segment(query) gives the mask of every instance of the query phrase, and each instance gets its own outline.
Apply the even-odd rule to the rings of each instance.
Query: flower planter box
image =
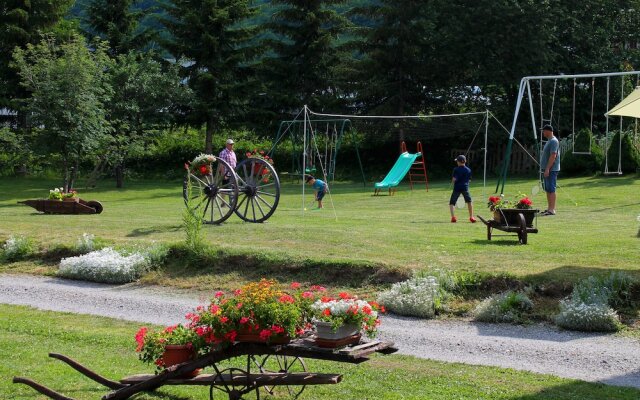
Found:
[[[494,219],[495,221],[504,225],[508,225],[519,226],[520,222],[518,218],[518,214],[522,214],[524,216],[527,227],[533,227],[533,223],[535,216],[539,211],[538,209],[499,209],[494,211]]]
[[[361,337],[360,332],[360,326],[353,324],[341,325],[336,331],[333,331],[331,323],[318,321],[319,322],[315,322],[316,334],[315,342],[318,347],[333,348],[345,346],[351,344],[358,343]]]
[[[193,360],[195,357],[195,352],[191,346],[183,345],[166,345],[162,358],[165,369],[166,368]],[[187,373],[182,376],[184,378],[189,378],[197,376],[200,373],[201,369],[197,369],[193,371],[188,373]]]
[[[99,214],[103,211],[103,207],[101,203],[97,201],[86,201],[79,198],[72,198],[64,201],[43,199],[19,201],[18,203],[29,206],[37,210],[37,211],[49,214]]]
[[[290,343],[291,339],[288,334],[271,335],[269,338],[265,339],[261,338],[259,331],[249,331],[244,329],[240,329],[235,339],[237,342],[254,343],[282,344],[286,344]]]

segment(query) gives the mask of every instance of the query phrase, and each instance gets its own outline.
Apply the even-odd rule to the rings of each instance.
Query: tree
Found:
[[[429,90],[433,87],[434,79],[431,70],[431,60],[435,60],[433,34],[435,23],[438,13],[434,1],[396,0],[383,0],[354,9],[351,13],[352,18],[359,18],[366,22],[358,30],[360,38],[357,48],[361,55],[352,69],[355,73],[352,78],[353,90],[365,110],[375,113],[385,113],[395,115],[414,114],[421,110]]]
[[[13,52],[16,47],[24,48],[27,44],[39,42],[42,34],[53,31],[67,12],[74,0],[59,0],[55,1],[45,0],[3,0],[0,4],[0,107],[8,107],[20,112],[19,101],[27,95],[19,84],[19,78],[15,69],[10,66]],[[21,113],[19,120],[20,125],[24,125],[24,114]]]
[[[97,35],[100,39],[108,42],[110,50],[110,54],[115,55],[124,54],[132,50],[139,50],[144,48],[152,38],[153,34],[149,28],[143,28],[139,25],[141,20],[147,13],[140,10],[134,10],[133,7],[140,0],[93,0],[89,5],[87,9],[87,22],[91,29],[87,34],[89,36]]]
[[[99,147],[110,127],[105,118],[104,104],[108,101],[110,94],[109,88],[105,83],[104,73],[108,63],[104,45],[100,44],[91,52],[87,47],[83,39],[76,35],[67,43],[58,43],[50,35],[35,45],[28,44],[25,50],[18,48],[14,53],[15,66],[19,72],[22,86],[30,92],[31,96],[27,101],[27,108],[33,121],[33,127],[37,125],[46,148],[45,154],[49,156],[53,153],[60,153],[64,174],[64,188],[70,190],[73,186],[80,161]]]
[[[185,58],[186,62],[182,64],[185,76],[194,94],[189,113],[189,119],[192,124],[199,125],[206,124],[205,153],[212,153],[212,139],[214,131],[247,113],[248,99],[255,95],[254,61],[260,51],[252,41],[258,29],[242,24],[255,13],[249,6],[249,0],[175,0],[164,7],[168,17],[163,19],[163,23],[174,38],[164,46],[172,53],[177,60]]]
[[[169,124],[176,113],[175,104],[184,103],[188,93],[180,79],[177,65],[173,64],[165,67],[150,54],[142,55],[130,52],[116,57],[111,64],[108,74],[109,81],[113,94],[107,105],[107,118],[113,129],[110,133],[107,150],[104,156],[115,168],[116,184],[118,188],[123,187],[125,162],[130,154],[142,149],[151,142],[155,133]]]
[[[263,73],[268,84],[267,95],[272,109],[279,113],[290,113],[299,110],[302,105],[309,105],[312,109],[321,110],[334,104],[338,101],[339,76],[337,72],[343,58],[350,56],[337,44],[338,38],[345,32],[350,22],[336,11],[336,5],[344,4],[345,0],[317,0],[311,1],[289,0],[275,0],[271,2],[275,8],[271,21],[265,25],[272,35],[265,43],[270,50],[271,55],[263,60]]]

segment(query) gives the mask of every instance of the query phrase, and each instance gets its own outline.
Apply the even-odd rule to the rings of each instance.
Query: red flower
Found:
[[[218,305],[212,304],[210,308],[210,312],[213,314],[217,314],[220,310],[220,307]]]
[[[240,324],[246,324],[249,320],[249,318],[247,317],[241,317],[239,321]]]
[[[138,344],[136,351],[139,352],[141,351],[143,346],[144,346],[144,341],[148,328],[146,327],[141,327],[138,331],[135,336],[135,339]]]
[[[237,331],[233,330],[224,335],[224,337],[232,342],[235,341],[237,335]]]
[[[196,334],[201,337],[206,335],[210,332],[210,328],[205,326],[198,326],[195,330]]]
[[[267,329],[264,329],[260,332],[259,336],[262,340],[266,340],[272,335],[272,331]]]
[[[280,303],[288,303],[293,304],[295,301],[293,297],[289,295],[285,294],[280,297],[279,300]]]
[[[312,292],[306,291],[301,294],[302,298],[309,299],[313,299],[314,295]]]
[[[242,290],[241,289],[237,289],[232,293],[237,296],[242,294]]]
[[[272,325],[271,330],[273,333],[278,334],[283,334],[285,331],[286,330],[282,327],[277,325]]]
[[[329,308],[327,308],[323,310],[322,314],[326,316],[330,316],[331,314],[331,312]]]
[[[220,318],[220,322],[223,323],[223,324],[228,322],[229,320],[229,318],[225,316],[224,316]]]
[[[301,286],[302,285],[298,282],[292,282],[290,285],[291,288],[294,289],[299,289]]]
[[[344,292],[340,292],[339,295],[340,298],[343,299],[349,299],[350,297],[348,293]]]
[[[372,312],[372,308],[368,306],[364,306],[362,309],[363,312],[368,315],[371,315]]]
[[[162,358],[159,358],[155,360],[155,364],[160,367],[161,367],[165,364],[164,363]]]
[[[222,291],[217,291],[214,296],[216,298],[218,298],[224,296],[224,292]]]
[[[236,304],[236,308],[239,309],[241,309],[243,305],[244,304],[240,302]]]
[[[203,174],[207,174],[208,170],[208,167],[204,165],[203,165],[199,167],[199,171]]]
[[[326,288],[322,286],[318,285],[313,285],[309,288],[313,291],[323,292],[326,291]]]
[[[325,302],[329,302],[333,300],[331,297],[323,296],[322,298],[321,296],[321,301],[327,303]]]
[[[171,325],[173,326],[169,326],[164,329],[164,332],[169,333],[173,332],[173,330],[178,326],[176,325]]]

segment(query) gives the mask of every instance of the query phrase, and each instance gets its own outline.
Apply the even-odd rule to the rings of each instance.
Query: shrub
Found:
[[[148,266],[148,261],[141,253],[133,253],[129,255],[123,255],[109,247],[76,257],[65,258],[61,260],[58,275],[66,278],[84,280],[107,283],[124,283],[131,282],[139,278]]]
[[[635,283],[631,277],[621,272],[614,272],[605,277],[597,277],[591,276],[579,282],[575,285],[571,294],[568,298],[560,302],[560,312],[555,319],[556,324],[566,329],[585,331],[615,331],[619,329],[620,323],[616,312],[612,307],[625,306],[631,304],[631,288]]]
[[[632,137],[632,132],[627,131],[622,133],[622,142],[620,147],[620,132],[618,131],[609,142],[608,155],[608,165],[610,171],[615,171],[617,168],[620,152],[622,155],[621,160],[621,168],[624,173],[635,173],[640,167],[640,151],[633,142]]]
[[[32,241],[28,238],[24,236],[17,235],[13,235],[2,245],[2,250],[0,254],[0,258],[4,260],[9,262],[21,260],[32,254],[34,249]]]
[[[148,265],[148,269],[156,269],[162,266],[166,263],[170,250],[169,246],[158,244],[150,247],[146,249],[143,253]]]
[[[95,235],[87,233],[83,233],[76,243],[75,247],[78,252],[82,254],[89,253],[95,249]]]
[[[591,154],[573,154],[573,150],[561,155],[561,166],[563,174],[574,175],[592,174],[599,171],[604,160],[604,151],[593,138],[592,132],[588,129],[582,129],[576,134],[575,143],[575,152],[589,152],[589,146]]]
[[[560,313],[556,316],[555,321],[557,325],[565,329],[581,331],[610,332],[618,330],[620,325],[616,312],[606,304],[588,304],[570,299],[560,301]]]
[[[414,316],[425,318],[432,318],[444,308],[444,302],[451,296],[448,292],[442,288],[436,277],[432,276],[415,277],[403,282],[396,283],[387,291],[379,295],[378,300],[382,304],[390,311],[400,315]]]
[[[533,303],[526,294],[521,292],[508,291],[487,298],[477,305],[473,312],[473,316],[475,320],[483,322],[517,322],[522,320],[522,313],[533,309]]]

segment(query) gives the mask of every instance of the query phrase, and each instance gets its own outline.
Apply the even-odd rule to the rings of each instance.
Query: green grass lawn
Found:
[[[93,316],[38,311],[25,307],[0,305],[0,353],[3,359],[0,365],[0,399],[45,399],[28,386],[10,383],[13,376],[27,377],[75,399],[96,399],[107,393],[108,389],[86,378],[61,362],[48,357],[49,352],[65,354],[113,381],[134,373],[151,373],[153,368],[137,360],[133,337],[139,326],[134,323]],[[306,360],[310,371],[344,374],[343,382],[337,385],[308,386],[299,399],[516,399],[520,400],[547,399],[637,399],[640,395],[637,389],[615,387],[507,369],[431,361],[404,356],[374,356],[369,362],[356,365]],[[160,399],[183,400],[207,397],[207,387],[168,387],[151,394],[139,395],[136,399]]]
[[[234,216],[221,226],[206,226],[204,230],[208,242],[231,253],[267,254],[282,258],[322,260],[353,263],[378,263],[406,270],[436,268],[510,274],[539,282],[569,281],[608,270],[622,270],[640,277],[640,240],[637,236],[639,224],[636,218],[640,212],[640,178],[626,177],[560,178],[557,216],[538,218],[539,234],[530,234],[528,246],[517,245],[516,237],[497,237],[489,242],[486,238],[486,227],[481,223],[469,224],[464,209],[457,210],[459,223],[450,224],[447,206],[450,190],[447,182],[432,182],[428,192],[423,189],[410,190],[403,185],[395,196],[372,196],[372,189],[358,184],[338,183],[332,186],[333,196],[325,198],[326,209],[302,212],[301,185],[285,182],[280,204],[275,214],[264,224],[248,224]],[[0,240],[16,233],[27,235],[44,245],[62,244],[72,245],[84,231],[116,244],[143,244],[155,241],[174,242],[183,240],[181,182],[157,180],[128,181],[124,189],[115,189],[109,181],[101,182],[100,188],[88,190],[79,189],[82,199],[102,201],[105,211],[99,215],[40,215],[31,208],[16,204],[18,200],[44,197],[58,182],[53,180],[4,178],[0,182]],[[477,181],[471,189],[476,205],[476,213],[489,217],[485,201],[494,188],[489,186],[485,192]],[[507,197],[530,192],[535,180],[510,180],[505,189]],[[545,209],[544,193],[533,196],[534,206]],[[312,193],[307,189],[306,202],[312,203]]]

